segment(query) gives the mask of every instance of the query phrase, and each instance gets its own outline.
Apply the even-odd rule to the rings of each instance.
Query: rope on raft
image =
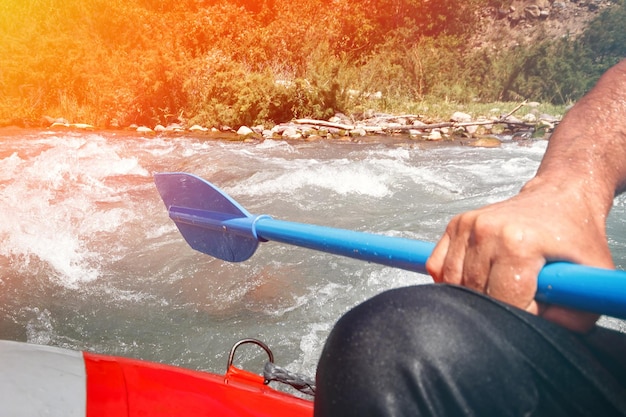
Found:
[[[271,381],[275,381],[287,384],[291,386],[299,391],[308,395],[315,396],[315,382],[311,378],[291,372],[278,366],[271,362],[267,362],[265,365],[263,375],[267,384]]]

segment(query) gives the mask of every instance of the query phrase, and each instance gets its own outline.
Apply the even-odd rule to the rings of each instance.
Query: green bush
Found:
[[[231,126],[244,125],[251,125],[268,122],[277,123],[287,121],[295,117],[327,118],[340,109],[344,93],[341,89],[337,80],[341,71],[340,65],[332,64],[332,60],[311,60],[325,63],[318,66],[309,68],[305,78],[284,79],[269,70],[262,72],[251,71],[245,65],[220,51],[214,51],[196,62],[184,85],[184,89],[191,113],[196,115],[193,122],[216,126],[222,124]]]
[[[596,72],[603,72],[610,67],[626,57],[626,32],[624,29],[626,26],[626,1],[622,0],[617,0],[612,8],[604,11],[590,24],[580,42],[581,45],[589,51],[592,58],[593,63],[596,67]]]

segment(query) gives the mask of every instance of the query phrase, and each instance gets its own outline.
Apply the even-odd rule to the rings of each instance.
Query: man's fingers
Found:
[[[445,233],[436,245],[426,263],[426,271],[430,274],[434,281],[439,283],[443,282],[443,272],[442,272],[444,263],[448,250],[450,239],[449,235]]]
[[[488,280],[490,278],[491,260],[489,253],[489,248],[484,246],[470,245],[466,250],[463,266],[462,277],[461,284],[474,290],[485,293]]]
[[[537,277],[544,263],[542,259],[537,259],[533,260],[529,259],[516,261],[511,258],[504,258],[499,260],[491,266],[488,279],[485,290],[485,293],[497,299],[525,310],[533,310],[537,313],[537,307],[532,306],[537,287]]]
[[[462,280],[463,267],[463,263],[465,255],[465,246],[460,239],[454,240],[455,244],[451,244],[453,241],[447,231],[436,246],[426,264],[426,268],[428,272],[433,278],[436,283],[461,284]]]

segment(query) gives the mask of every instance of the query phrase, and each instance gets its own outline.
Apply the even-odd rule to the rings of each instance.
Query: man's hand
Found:
[[[426,266],[435,281],[463,285],[577,331],[585,331],[591,328],[597,319],[596,315],[537,303],[534,299],[537,288],[537,275],[546,262],[557,261],[567,261],[590,266],[614,268],[606,239],[605,228],[605,210],[597,207],[585,187],[572,181],[567,188],[553,186],[536,177],[524,187],[520,193],[511,199],[459,215],[452,219],[443,236],[436,246]]]

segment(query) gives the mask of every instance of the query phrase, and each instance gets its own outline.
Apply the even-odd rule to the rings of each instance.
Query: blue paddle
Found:
[[[196,250],[220,259],[232,262],[245,261],[253,255],[260,242],[275,241],[427,274],[425,264],[433,249],[435,244],[420,241],[313,225],[276,220],[266,215],[252,215],[225,193],[210,183],[194,175],[185,173],[156,173],[155,183],[172,219],[189,245]],[[556,262],[545,265],[538,277],[536,300],[577,309],[626,319],[626,272],[588,267],[562,262]]]

